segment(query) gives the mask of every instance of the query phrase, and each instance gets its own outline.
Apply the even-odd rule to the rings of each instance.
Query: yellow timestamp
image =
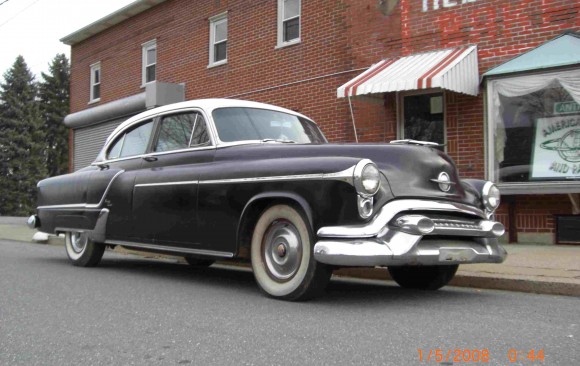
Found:
[[[461,363],[477,362],[478,363],[489,363],[492,355],[489,349],[418,349],[419,362],[435,362],[440,363],[444,362]],[[531,349],[527,350],[509,349],[507,353],[507,360],[509,363],[524,362],[544,362],[545,358],[544,349]]]

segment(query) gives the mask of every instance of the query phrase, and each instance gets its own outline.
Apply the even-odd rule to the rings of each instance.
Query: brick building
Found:
[[[78,169],[92,162],[106,135],[124,119],[147,108],[185,99],[220,97],[244,99],[276,104],[311,116],[332,142],[383,142],[403,138],[426,139],[444,143],[463,177],[485,177],[498,183],[505,198],[497,217],[507,226],[510,242],[580,242],[580,220],[580,160],[578,153],[580,127],[580,3],[562,0],[245,0],[144,0],[135,2],[61,40],[71,46],[71,113],[64,121],[71,129],[72,170]]]

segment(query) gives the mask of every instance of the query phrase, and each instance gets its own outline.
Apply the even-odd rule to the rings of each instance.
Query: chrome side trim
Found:
[[[486,214],[480,209],[464,204],[452,202],[440,201],[433,201],[414,199],[401,199],[392,201],[384,205],[373,218],[368,223],[359,225],[329,226],[320,228],[317,233],[318,237],[337,238],[368,238],[378,236],[393,217],[403,211],[431,211],[452,212],[473,215],[486,220]]]
[[[101,161],[91,163],[92,166],[98,166],[115,162],[125,161],[129,160],[149,157],[154,156],[161,156],[174,154],[186,152],[206,150],[215,150],[217,146],[213,145],[207,145],[209,146],[194,147],[182,149],[168,151],[162,152],[156,152],[137,155],[122,158],[103,160],[99,160]]]
[[[353,178],[354,166],[342,171],[334,173],[321,173],[311,174],[293,175],[279,176],[261,177],[243,178],[223,179],[199,181],[199,184],[218,184],[241,183],[266,182],[281,181],[311,180],[336,180],[346,182],[352,185],[353,183]]]
[[[112,185],[112,184],[119,175],[125,172],[124,170],[121,170],[115,174],[108,184],[99,203],[95,204],[82,203],[72,204],[56,205],[38,206],[37,209],[95,209],[100,208],[103,204],[108,193]]]
[[[263,182],[289,181],[308,180],[336,180],[345,182],[353,185],[353,177],[354,165],[352,167],[340,172],[332,173],[322,173],[298,175],[276,176],[262,177],[240,178],[209,180],[189,181],[164,182],[160,183],[150,183],[136,184],[135,187],[173,186],[174,185],[188,185],[197,184],[201,185],[218,184],[246,183]]]
[[[210,256],[214,257],[233,258],[235,253],[199,249],[170,247],[166,246],[152,244],[148,244],[133,242],[113,240],[106,240],[105,244],[118,245],[126,247],[146,249],[162,251],[175,253],[182,254],[189,254]]]
[[[197,184],[200,182],[198,181],[176,181],[178,182],[173,182],[153,183],[147,183],[137,184],[136,183],[135,188],[163,186],[185,185],[190,185]]]

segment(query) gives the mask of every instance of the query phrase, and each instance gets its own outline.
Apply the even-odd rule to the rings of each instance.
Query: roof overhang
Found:
[[[66,36],[59,40],[68,45],[74,45],[111,27],[122,22],[123,21],[141,13],[157,5],[166,1],[167,0],[137,0],[122,8]]]
[[[479,91],[479,80],[477,50],[476,46],[463,47],[447,49],[382,60],[378,63],[373,65],[367,70],[337,89],[337,98],[401,91],[440,88],[470,95],[477,96]]]
[[[537,70],[541,70],[576,65],[580,64],[580,33],[576,32],[566,32],[551,40],[502,64],[495,67],[483,74],[483,78],[490,77],[496,77]]]

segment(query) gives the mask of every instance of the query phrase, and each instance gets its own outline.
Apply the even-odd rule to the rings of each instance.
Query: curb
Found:
[[[580,284],[552,281],[529,279],[523,279],[507,277],[490,277],[469,275],[461,273],[461,266],[460,269],[448,286],[464,287],[471,288],[500,290],[529,293],[552,295],[580,296]],[[386,268],[343,268],[338,270],[334,271],[334,275],[342,277],[393,281],[390,276]]]

